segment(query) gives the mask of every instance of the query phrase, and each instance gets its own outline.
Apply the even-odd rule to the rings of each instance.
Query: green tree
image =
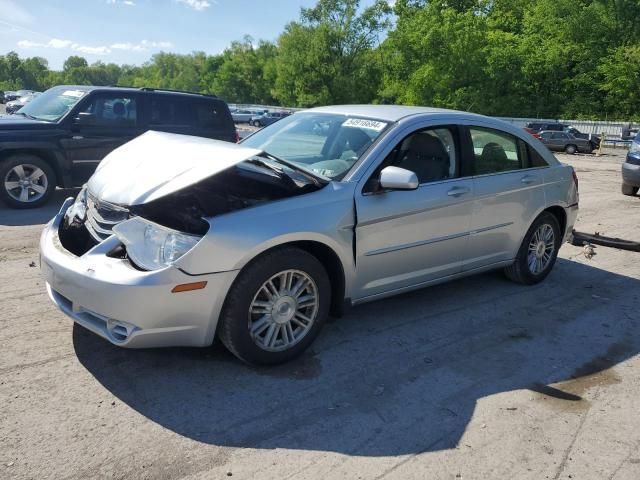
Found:
[[[388,17],[389,9],[387,2],[380,0],[359,12],[359,0],[319,0],[315,7],[301,10],[301,21],[288,24],[278,40],[277,75],[274,94],[277,99],[286,104],[306,106],[335,103],[358,102],[370,102],[374,97],[379,85],[379,77],[371,75],[370,51],[376,44],[379,36],[389,25]]]
[[[276,46],[268,42],[260,42],[254,47],[252,37],[247,36],[241,41],[232,43],[231,47],[225,50],[222,56],[222,60],[213,81],[213,90],[216,94],[229,101],[239,103],[251,103],[268,104],[274,101],[271,93],[275,79],[274,68]]]
[[[610,55],[603,59],[597,70],[605,77],[600,88],[606,95],[606,105],[609,111],[614,113],[621,119],[629,119],[640,120],[640,44],[629,46],[622,46],[612,51]]]
[[[488,82],[483,70],[486,63],[487,29],[485,17],[474,10],[460,10],[447,6],[445,2],[429,2],[424,5],[401,0],[397,6],[396,12],[398,16],[395,30],[390,33],[382,48],[388,61],[383,90],[380,94],[387,102],[424,105],[471,110],[481,110],[485,101],[485,89]]]

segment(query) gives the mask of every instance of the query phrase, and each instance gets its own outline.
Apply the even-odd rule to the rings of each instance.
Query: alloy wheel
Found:
[[[555,250],[555,236],[553,227],[545,223],[538,227],[532,236],[529,244],[527,261],[529,270],[533,275],[538,275],[544,271],[550,264]]]
[[[308,274],[299,270],[285,270],[274,275],[265,282],[259,288],[250,305],[248,326],[251,337],[256,345],[266,351],[275,352],[288,350],[302,340],[308,333],[314,324],[318,314],[320,304],[318,290],[315,282]]]
[[[15,200],[24,203],[29,203],[38,201],[46,194],[48,186],[48,180],[47,176],[43,170],[37,166],[32,164],[19,164],[10,169],[5,176],[4,181],[4,187],[9,196]]]

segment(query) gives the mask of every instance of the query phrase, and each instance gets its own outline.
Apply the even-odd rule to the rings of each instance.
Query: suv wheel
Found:
[[[621,187],[622,194],[625,195],[630,196],[634,196],[638,193],[639,189],[639,187],[637,187],[623,183]]]
[[[47,202],[55,190],[56,184],[56,174],[49,164],[37,156],[28,154],[17,154],[10,157],[0,163],[0,198],[8,205],[15,208],[36,208]]]
[[[329,278],[324,268],[317,258],[305,251],[297,248],[282,248],[267,253],[252,261],[239,275],[227,296],[220,319],[218,335],[223,344],[238,358],[250,364],[278,364],[292,359],[302,353],[314,340],[328,316],[331,292]]]
[[[565,148],[565,152],[568,154],[575,154],[578,150],[577,146],[573,145],[567,145]]]
[[[561,243],[561,231],[556,217],[550,213],[544,211],[533,223],[526,234],[517,255],[515,262],[510,266],[505,268],[505,273],[508,278],[515,282],[528,285],[539,283],[549,274],[555,263]]]
[[[257,120],[253,122],[253,125],[256,127],[260,127],[261,125],[260,121]]]

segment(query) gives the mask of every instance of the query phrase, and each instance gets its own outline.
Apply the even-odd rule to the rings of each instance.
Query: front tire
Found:
[[[286,362],[301,354],[314,340],[327,318],[331,301],[331,290],[328,274],[318,259],[306,251],[292,247],[275,249],[260,256],[244,268],[229,291],[221,314],[218,335],[228,350],[244,362],[254,365],[272,365]]]
[[[568,154],[575,154],[578,150],[577,146],[573,145],[567,145],[565,148],[565,152]]]
[[[54,192],[56,185],[56,174],[49,164],[37,156],[28,154],[15,154],[0,163],[0,198],[9,206],[20,209],[37,208],[46,203]]]
[[[637,187],[622,183],[621,187],[621,191],[623,195],[631,196],[635,196],[638,193],[639,187]]]
[[[559,223],[555,216],[547,212],[543,212],[533,223],[526,234],[513,264],[505,268],[505,275],[514,282],[529,285],[537,284],[546,278],[552,269],[556,261],[562,238]]]

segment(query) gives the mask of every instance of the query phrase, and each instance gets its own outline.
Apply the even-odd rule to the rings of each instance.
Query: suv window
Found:
[[[160,126],[199,127],[205,129],[211,129],[220,128],[223,122],[214,102],[207,101],[206,99],[190,98],[166,95],[153,95],[151,102],[151,125]]]
[[[94,125],[100,126],[119,127],[128,127],[136,125],[137,115],[136,96],[127,94],[117,93],[112,94],[106,93],[98,93],[90,98],[88,103],[81,111],[85,113],[91,113],[94,117]]]
[[[523,164],[523,159],[524,155],[516,137],[506,133],[490,129],[479,127],[470,127],[469,132],[471,137],[474,153],[474,173],[477,175],[496,173],[521,169]]]
[[[554,132],[552,136],[553,139],[567,139],[568,137],[568,135],[566,133],[562,132]]]

